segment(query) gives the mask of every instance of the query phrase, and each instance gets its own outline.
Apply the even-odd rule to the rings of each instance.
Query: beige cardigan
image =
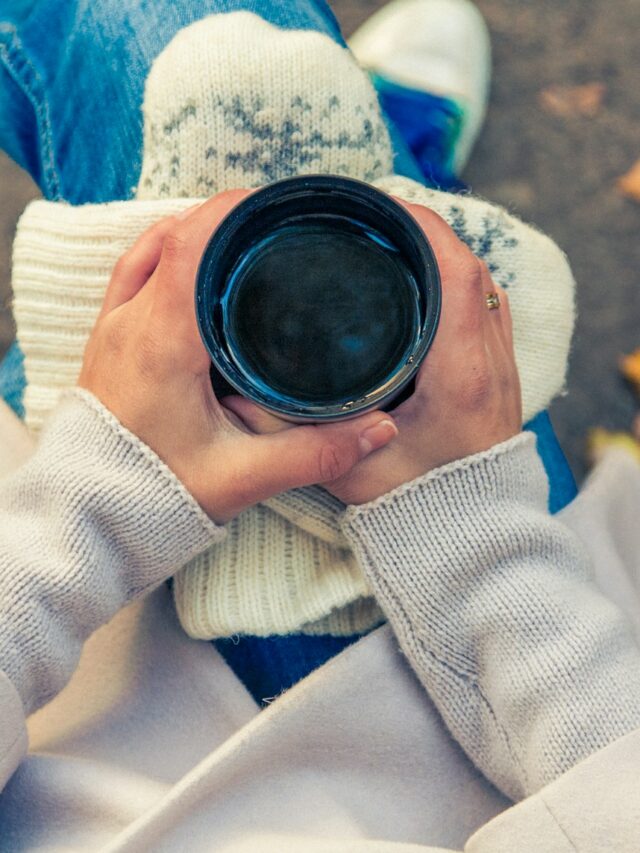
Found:
[[[640,733],[636,731],[614,741],[514,807],[474,767],[445,728],[442,719],[402,655],[389,625],[377,630],[320,668],[262,712],[210,643],[192,641],[180,630],[166,586],[126,607],[86,643],[79,666],[65,690],[29,720],[30,755],[23,759],[22,707],[13,683],[0,674],[0,775],[7,782],[0,798],[0,850],[212,850],[239,853],[295,851],[431,851],[442,849],[480,853],[527,851],[637,851],[640,834]],[[640,470],[624,454],[610,453],[575,502],[563,512],[562,522],[581,536],[594,556],[600,584],[639,625],[637,508],[640,503]],[[2,409],[3,434],[26,446],[19,425]]]

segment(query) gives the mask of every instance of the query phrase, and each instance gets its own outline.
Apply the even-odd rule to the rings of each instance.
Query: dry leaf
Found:
[[[640,160],[638,160],[630,170],[623,176],[619,178],[616,185],[621,194],[634,200],[640,202]]]
[[[594,428],[589,431],[587,439],[587,450],[590,461],[594,463],[598,461],[607,449],[615,447],[629,453],[640,463],[640,442],[628,433],[620,432],[610,432],[601,428]]]
[[[548,87],[540,91],[538,98],[542,109],[549,113],[562,118],[578,116],[594,117],[600,111],[606,92],[606,85],[600,82],[594,82],[576,86],[567,86],[557,85]]]
[[[633,353],[622,357],[619,363],[620,369],[623,375],[632,385],[635,391],[640,395],[640,348]]]

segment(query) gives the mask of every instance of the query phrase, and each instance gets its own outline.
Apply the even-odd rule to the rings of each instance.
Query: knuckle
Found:
[[[215,196],[216,200],[222,204],[235,204],[240,199],[247,195],[247,191],[240,188],[231,188],[220,192]]]
[[[323,446],[319,452],[318,463],[318,468],[321,482],[333,481],[343,475],[350,468],[348,456],[341,447],[334,443],[330,443]]]
[[[163,253],[165,257],[169,262],[182,260],[189,245],[189,232],[181,222],[171,227],[165,237],[163,243]]]
[[[481,261],[469,251],[461,253],[458,263],[458,273],[464,286],[471,292],[475,294],[481,287],[482,283],[482,270]]]
[[[131,250],[128,250],[119,258],[114,266],[112,273],[112,278],[125,279],[125,280],[133,273],[134,265]]]
[[[483,289],[487,291],[492,290],[499,290],[497,283],[493,279],[491,271],[486,261],[478,258],[478,261]]]

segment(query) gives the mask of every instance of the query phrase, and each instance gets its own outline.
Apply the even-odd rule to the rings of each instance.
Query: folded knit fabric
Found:
[[[572,275],[564,255],[550,239],[495,206],[478,199],[429,190],[412,181],[391,175],[392,151],[374,91],[348,52],[321,33],[278,29],[251,13],[238,12],[208,17],[182,30],[155,61],[144,94],[144,158],[136,200],[78,207],[42,201],[32,203],[21,218],[14,246],[13,282],[18,337],[25,355],[27,383],[25,403],[27,425],[37,432],[64,389],[74,384],[80,369],[84,345],[95,321],[114,262],[142,231],[160,217],[182,210],[201,198],[232,187],[256,187],[293,174],[328,173],[357,177],[401,198],[429,206],[445,218],[464,242],[489,265],[495,280],[509,291],[526,420],[545,408],[563,386],[574,316]],[[384,619],[337,522],[344,506],[319,487],[293,490],[249,509],[229,524],[227,538],[177,572],[173,584],[180,623],[191,636],[208,639],[239,634],[267,635],[294,632],[345,634],[361,633]]]

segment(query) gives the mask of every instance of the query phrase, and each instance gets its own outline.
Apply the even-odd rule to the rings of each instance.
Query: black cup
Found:
[[[294,421],[328,421],[357,415],[374,408],[387,408],[410,383],[433,341],[440,315],[441,289],[437,263],[427,238],[409,213],[384,193],[358,180],[319,175],[285,179],[253,193],[231,211],[213,234],[202,257],[196,281],[196,310],[201,336],[212,359],[212,380],[217,396],[236,391],[282,417]]]

